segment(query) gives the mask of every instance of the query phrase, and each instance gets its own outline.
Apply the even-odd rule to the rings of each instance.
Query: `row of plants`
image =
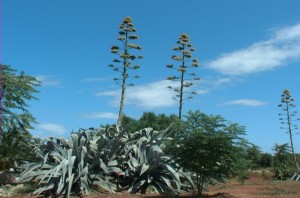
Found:
[[[127,191],[131,193],[145,193],[150,187],[158,193],[172,195],[185,191],[197,191],[200,196],[208,185],[217,182],[224,182],[232,176],[237,176],[242,180],[246,178],[250,167],[250,161],[247,157],[246,146],[250,144],[243,137],[245,133],[244,128],[235,123],[230,123],[220,116],[207,115],[198,111],[187,113],[184,121],[174,122],[167,129],[159,131],[148,128],[134,132],[121,128],[110,127],[84,130],[72,134],[69,140],[61,138],[50,138],[41,143],[32,142],[32,148],[40,159],[36,161],[20,161],[17,167],[21,172],[20,182],[38,182],[39,188],[33,193],[39,195],[55,195],[53,196],[76,194],[88,195],[99,186],[103,189],[112,192]]]

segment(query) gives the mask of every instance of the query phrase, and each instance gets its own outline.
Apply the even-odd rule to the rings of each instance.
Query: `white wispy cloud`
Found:
[[[36,128],[38,129],[36,130],[41,130],[49,133],[53,133],[57,134],[62,135],[67,132],[67,129],[63,126],[58,124],[50,123],[39,123]]]
[[[273,32],[272,37],[266,40],[255,43],[244,49],[242,49],[229,53],[223,54],[218,58],[208,63],[208,67],[216,70],[224,74],[233,75],[238,75],[247,74],[269,70],[273,69],[285,64],[290,61],[296,59],[300,59],[300,23],[293,26],[283,28],[277,30]]]
[[[268,104],[267,102],[251,99],[238,99],[240,100],[235,100],[226,102],[221,104],[222,105],[234,105],[249,106],[254,107],[267,105]]]
[[[53,79],[51,76],[43,75],[40,75],[36,76],[36,79],[41,82],[42,86],[57,86],[61,85],[61,82],[58,80]]]
[[[113,119],[117,119],[118,117],[119,116],[113,113],[107,112],[94,112],[92,113],[87,113],[82,115],[82,117],[86,119],[93,118],[102,118]]]
[[[236,82],[242,80],[232,77],[225,77],[211,76],[207,76],[202,79],[195,84],[196,93],[201,95],[206,94],[215,90],[226,86],[230,86],[235,84]]]
[[[177,84],[178,83],[166,80],[161,80],[163,81],[154,82],[133,87],[128,87],[126,91],[126,98],[125,103],[127,104],[131,104],[148,109],[151,109],[165,107],[169,107],[175,105],[176,103],[177,102],[172,99],[174,96],[175,92],[167,88],[169,86],[176,86]],[[113,97],[112,104],[116,106],[119,105],[120,91],[121,90],[116,90],[118,91],[112,91],[102,92],[95,94],[98,96],[108,96]]]

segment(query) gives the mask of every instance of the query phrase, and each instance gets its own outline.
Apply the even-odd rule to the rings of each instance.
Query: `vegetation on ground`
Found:
[[[32,124],[35,123],[35,119],[33,115],[29,112],[28,108],[29,108],[27,101],[29,100],[38,99],[33,95],[38,92],[36,88],[41,84],[36,80],[36,78],[25,74],[25,72],[18,73],[18,71],[7,65],[1,64],[1,77],[0,100],[0,170],[11,168],[13,160],[22,158],[26,158],[31,151],[25,144],[32,139],[32,136],[28,130],[33,129]]]

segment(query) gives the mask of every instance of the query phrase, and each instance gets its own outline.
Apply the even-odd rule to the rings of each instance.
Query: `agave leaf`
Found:
[[[43,163],[44,164],[47,162],[49,154],[49,152],[45,155]]]
[[[74,173],[73,175],[72,173],[74,162],[76,158],[76,156],[71,156],[73,151],[72,150],[74,149],[70,149],[69,151],[68,149],[68,178],[66,180],[68,183],[68,189],[67,194],[68,198],[71,191],[72,186],[74,177]]]
[[[73,151],[73,154],[71,155],[75,156],[79,156],[78,141],[78,134],[71,134],[72,143],[73,143],[71,147]],[[68,156],[69,158],[69,155]]]
[[[192,190],[197,190],[197,189],[192,179],[192,173],[188,172],[182,172],[181,170],[180,175],[184,177],[184,180],[185,178],[188,182],[189,186],[190,186],[194,189]]]
[[[61,137],[60,137],[58,138],[57,138],[63,145],[66,149],[67,147],[68,149],[69,145],[65,138]]]
[[[88,166],[86,166],[83,170],[80,176],[81,186],[81,190],[83,190],[87,196],[88,195],[89,195],[91,191],[90,190],[88,182],[87,173],[88,175]]]
[[[68,181],[68,186],[67,197],[69,197],[71,190],[74,178],[74,174],[73,174],[69,175],[69,176],[66,181],[67,183]]]
[[[100,186],[101,187],[110,192],[114,193],[116,189],[116,185],[111,183],[107,181],[101,180],[102,181],[98,180],[100,181],[94,181],[93,184],[96,185]]]
[[[93,139],[91,134],[89,130],[88,130],[84,131],[84,133],[85,135],[87,140],[90,141]]]
[[[180,183],[181,185],[180,179],[178,174],[171,166],[167,164],[163,164],[163,166],[168,173],[172,175],[173,179],[176,184],[178,192],[179,190],[180,192]]]
[[[61,162],[64,158],[67,158],[67,156],[65,156],[61,155],[61,153],[57,151],[53,150],[55,151],[50,151],[48,154],[50,155],[47,157],[55,159],[57,163]]]
[[[130,166],[132,170],[133,170],[137,169],[135,168],[139,166],[138,161],[137,162],[136,158],[132,157],[130,157],[128,165]]]
[[[56,143],[52,141],[53,146],[56,148],[63,157],[64,158],[68,157],[67,156],[67,153],[61,146]]]
[[[83,170],[84,164],[85,163],[84,160],[86,152],[86,147],[84,146],[79,147],[81,148],[80,157],[80,161],[78,165],[79,176],[80,175],[81,175]]]
[[[137,182],[134,182],[132,189],[129,190],[132,192],[129,192],[133,194],[137,193],[140,188],[146,181],[147,180],[141,180]]]
[[[113,161],[108,162],[108,166],[110,167],[115,166],[119,165],[118,164],[117,160],[113,160]]]
[[[39,195],[43,192],[51,189],[54,187],[54,183],[48,185],[47,186],[38,188],[38,189],[33,192],[34,195]]]
[[[150,165],[144,164],[143,164],[141,169],[140,176],[148,170],[149,166]]]
[[[110,173],[114,173],[118,175],[125,175],[125,172],[120,169],[121,168],[115,167],[109,167],[108,169]]]
[[[84,136],[81,136],[79,140],[80,140],[79,147],[80,148],[84,146],[87,140],[86,139]]]
[[[168,187],[173,190],[173,187],[170,181],[171,180],[162,176],[159,177],[163,179],[161,180],[163,180],[165,184],[167,184]]]
[[[104,163],[102,159],[100,157],[99,161],[100,163],[100,167],[103,171],[104,169],[104,172],[108,174],[109,172],[107,167]]]

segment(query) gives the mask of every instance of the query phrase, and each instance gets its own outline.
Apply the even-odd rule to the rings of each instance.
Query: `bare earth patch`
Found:
[[[215,186],[210,186],[204,197],[219,198],[283,198],[281,197],[290,198],[300,198],[300,182],[288,181],[279,181],[273,180],[270,176],[265,174],[260,171],[252,172],[250,179],[246,180],[243,184],[236,180],[232,180],[225,184],[219,184]],[[144,195],[136,194],[138,195],[132,195],[128,193],[118,193],[114,194],[106,193],[99,193],[89,196],[85,196],[85,198],[150,198],[171,197],[169,196],[163,196],[151,193]],[[31,196],[28,193],[26,194],[15,195],[12,197],[17,198],[21,197],[30,198],[37,197],[35,196]],[[191,194],[182,194],[176,197],[188,198],[197,197]],[[77,196],[72,196],[74,198]]]

